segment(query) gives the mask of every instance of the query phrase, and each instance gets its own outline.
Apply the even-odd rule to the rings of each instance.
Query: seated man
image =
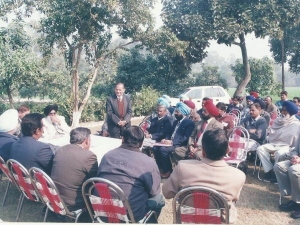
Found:
[[[290,154],[291,159],[284,161],[278,163],[274,165],[274,171],[276,175],[281,196],[286,196],[291,195],[291,200],[284,204],[279,205],[280,211],[292,211],[291,217],[295,219],[300,219],[300,179],[299,175],[300,171],[300,151],[299,146],[295,150],[291,151]]]
[[[188,160],[180,161],[169,178],[165,182],[162,187],[163,196],[168,199],[172,198],[182,189],[187,187],[200,185],[211,188],[222,193],[227,200],[230,206],[230,223],[236,222],[237,216],[237,210],[232,202],[238,200],[242,188],[245,181],[245,174],[241,171],[228,165],[223,159],[228,151],[228,141],[225,130],[217,129],[215,130],[211,130],[205,131],[202,139],[203,157],[202,161],[194,160]]]
[[[219,112],[219,116],[215,117],[215,118],[218,122],[222,123],[223,127],[227,134],[234,126],[233,118],[229,115],[226,112],[226,104],[221,102],[220,102],[215,106],[218,108]]]
[[[297,107],[293,103],[289,101],[284,101],[282,109],[282,115],[285,117],[280,117],[276,119],[271,127],[269,135],[267,139],[270,142],[257,148],[257,153],[262,163],[264,170],[266,178],[272,182],[276,182],[276,178],[273,170],[273,166],[270,160],[270,153],[275,151],[275,165],[279,161],[285,160],[285,156],[293,147],[297,148],[299,144],[300,128],[300,124],[299,120],[294,116],[298,111]]]
[[[170,138],[169,135],[172,128],[172,124],[171,123],[172,119],[171,117],[167,115],[168,111],[165,105],[161,104],[160,103],[157,107],[157,112],[158,116],[150,120],[151,124],[149,128],[147,130],[145,134],[146,139],[147,138],[152,138],[150,139],[157,141],[155,142],[159,142],[163,139],[168,139]]]
[[[93,152],[89,151],[91,141],[90,138],[91,131],[87,128],[79,127],[70,131],[70,144],[64,146],[59,148],[56,153],[53,160],[53,164],[51,173],[51,177],[56,185],[60,194],[64,201],[67,207],[70,211],[74,211],[85,207],[85,203],[82,194],[82,184],[88,179],[96,176],[98,167],[97,157]]]
[[[171,154],[175,151],[175,148],[180,147],[186,146],[189,138],[195,126],[194,122],[188,118],[190,112],[190,108],[182,102],[178,102],[176,106],[175,113],[176,120],[173,124],[173,127],[171,131],[171,140],[164,139],[160,142],[171,146],[167,146],[159,147],[157,146],[153,147],[153,153],[158,167],[161,171],[161,178],[165,178],[169,177],[172,170],[172,165],[170,159]]]
[[[281,100],[280,100],[275,103],[276,107],[280,110],[280,112],[282,111],[283,103],[286,101],[288,101],[288,92],[286,91],[282,91],[280,94]]]
[[[249,115],[250,111],[250,106],[254,103],[255,97],[254,98],[251,94],[250,96],[246,96],[246,101],[247,105],[243,108],[242,115],[243,119],[244,118]]]
[[[261,117],[265,118],[265,119],[267,123],[267,127],[269,127],[270,122],[271,118],[269,113],[268,112],[264,110],[266,106],[265,102],[261,99],[256,99],[255,98],[254,103],[258,103],[259,104],[261,108],[260,115]]]
[[[266,96],[268,97],[265,97],[264,101],[266,105],[265,107],[265,111],[269,113],[270,114],[275,112],[276,114],[277,112],[277,108],[273,102],[272,104],[272,97],[270,96]]]
[[[243,109],[243,105],[240,103],[241,97],[237,96],[234,96],[232,99],[232,103],[230,103],[227,109],[227,113],[231,112],[232,111],[237,110],[241,112]]]
[[[194,102],[190,100],[186,100],[185,102],[184,100],[184,104],[186,104],[190,109],[190,114],[189,119],[190,119],[195,122],[195,124],[199,122],[201,120],[200,116],[197,112],[196,106],[195,106]]]
[[[49,175],[50,175],[51,171],[53,158],[54,156],[50,146],[37,140],[42,136],[43,132],[43,115],[38,113],[32,113],[26,115],[23,119],[21,125],[21,129],[23,136],[17,141],[13,143],[11,147],[10,158],[16,160],[22,164],[26,169],[30,169],[32,167],[37,167],[41,169]]]
[[[30,113],[30,108],[26,105],[20,105],[17,109],[18,113],[19,121],[18,127],[15,132],[14,135],[20,137],[18,138],[22,137],[21,128],[21,123],[24,116]]]
[[[195,127],[189,139],[188,144],[188,149],[186,153],[184,154],[188,154],[190,158],[195,158],[201,161],[202,157],[202,137],[205,131],[210,130],[219,129],[223,129],[223,125],[214,118],[219,115],[219,111],[217,107],[213,104],[212,100],[207,100],[204,105],[202,109],[202,114],[201,116],[202,120]],[[176,153],[178,153],[177,149],[176,148]]]
[[[171,104],[172,104],[172,102],[171,98],[167,95],[162,95],[161,97],[165,99],[166,99],[169,104],[169,107],[167,108],[171,115],[173,115],[173,113],[175,109]]]
[[[124,192],[128,199],[136,221],[138,221],[142,219],[150,209],[154,210],[157,214],[158,217],[162,208],[165,204],[161,191],[160,184],[161,181],[158,168],[154,160],[146,155],[141,153],[139,148],[142,146],[144,138],[144,132],[137,126],[133,126],[124,130],[122,140],[122,144],[120,147],[110,151],[103,156],[97,173],[97,177],[107,179],[118,185]]]
[[[18,127],[18,114],[17,110],[13,109],[9,109],[4,112],[0,117],[0,156],[6,161],[11,158],[10,157],[10,149],[12,144],[18,140],[18,138],[17,137],[13,135],[16,130]]]
[[[246,128],[247,131],[249,132],[250,138],[251,139],[261,144],[265,141],[266,135],[266,131],[268,126],[266,120],[262,117],[260,116],[261,112],[261,106],[257,103],[255,103],[250,106],[250,115],[249,115],[243,120],[241,125]]]
[[[55,135],[69,135],[71,129],[67,124],[65,121],[65,118],[62,116],[57,115],[58,109],[58,105],[56,104],[52,104],[54,105],[49,105],[44,109],[44,113],[46,117],[43,120],[44,128],[44,132],[43,137],[52,139],[51,138],[55,137]]]

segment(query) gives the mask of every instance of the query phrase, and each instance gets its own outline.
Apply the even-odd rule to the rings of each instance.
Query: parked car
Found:
[[[230,104],[231,98],[227,91],[222,87],[220,86],[197,86],[195,87],[190,87],[185,90],[181,94],[183,94],[190,98],[195,104],[197,108],[198,109],[202,108],[202,99],[205,97],[209,97],[207,98],[213,99],[213,103],[216,105],[218,102],[222,102],[226,104]],[[171,98],[172,100],[172,106],[176,106],[176,105],[179,101],[179,99],[180,93],[176,98]]]

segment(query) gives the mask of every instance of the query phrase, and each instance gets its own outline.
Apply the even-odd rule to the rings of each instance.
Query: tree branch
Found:
[[[233,41],[232,44],[235,45],[240,46],[240,43],[239,42]]]

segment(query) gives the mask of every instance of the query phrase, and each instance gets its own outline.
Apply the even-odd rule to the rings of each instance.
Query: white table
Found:
[[[90,149],[97,157],[98,162],[99,164],[101,160],[104,155],[105,154],[109,151],[118,147],[121,145],[121,139],[109,138],[100,136],[92,135],[91,136],[91,144]],[[69,144],[70,144],[70,136],[68,135],[65,135],[61,136],[56,136],[56,137],[52,139],[40,138],[39,141],[57,146],[63,146]]]

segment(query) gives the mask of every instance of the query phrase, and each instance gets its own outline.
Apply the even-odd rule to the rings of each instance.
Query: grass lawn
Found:
[[[288,99],[291,100],[294,98],[292,97],[300,97],[300,88],[298,87],[287,87],[286,90],[288,93]],[[280,100],[280,93],[277,94],[279,95],[271,95],[272,99],[273,99],[273,103],[274,103],[279,100]],[[233,96],[234,92],[235,92],[236,88],[229,88],[228,91],[229,95],[232,96]],[[264,96],[259,96],[262,97],[266,97]]]

